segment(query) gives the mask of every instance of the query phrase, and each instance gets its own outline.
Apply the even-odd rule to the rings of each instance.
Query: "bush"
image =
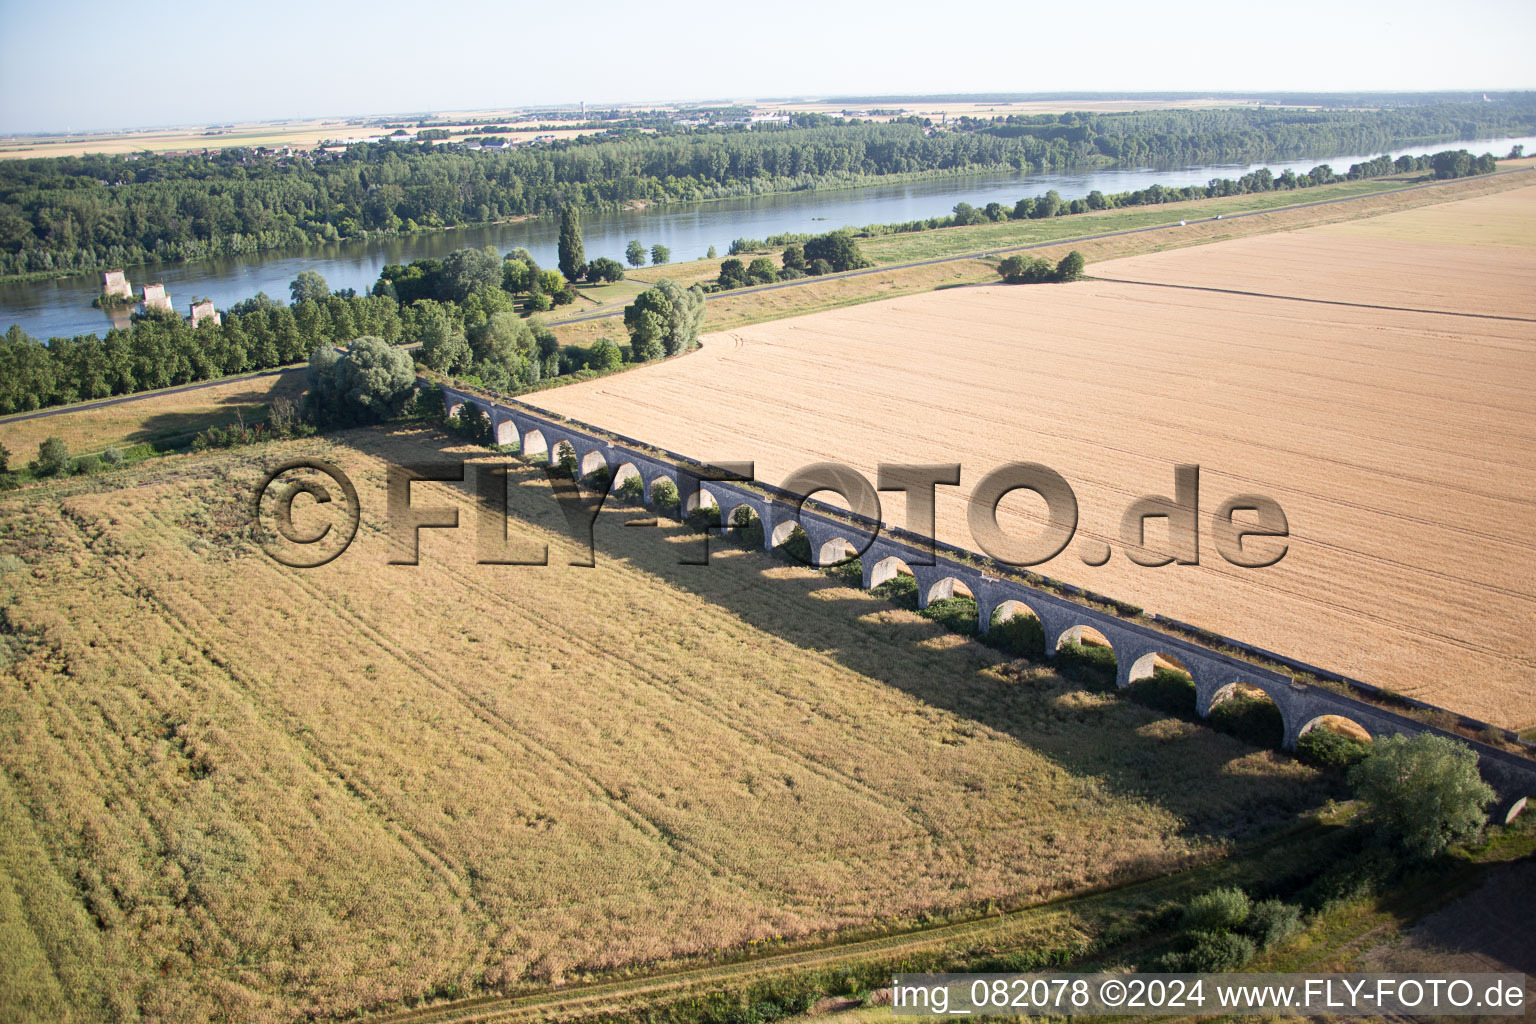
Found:
[[[90,475],[99,472],[103,467],[101,459],[95,455],[88,455],[77,459],[73,471],[79,475]]]
[[[761,548],[763,539],[763,529],[761,519],[747,506],[738,506],[732,514],[731,521],[733,536],[737,543],[749,548]]]
[[[1231,931],[1241,927],[1248,919],[1253,907],[1249,898],[1240,888],[1224,887],[1204,893],[1194,898],[1185,909],[1182,921],[1185,928],[1192,932],[1208,932]]]
[[[1072,250],[1059,261],[1055,270],[1055,280],[1065,282],[1078,280],[1082,276],[1085,266],[1085,259],[1078,251]]]
[[[1182,953],[1172,955],[1166,962],[1174,972],[1212,973],[1238,970],[1258,953],[1255,942],[1247,936],[1226,932],[1198,932],[1191,935],[1191,947]],[[1173,966],[1173,957],[1177,957],[1177,967]]]
[[[625,478],[623,482],[613,491],[613,495],[622,502],[626,503],[641,504],[644,498],[644,485],[642,479],[637,475],[632,475]]]
[[[663,478],[654,482],[651,489],[651,498],[653,506],[661,510],[670,512],[676,510],[680,505],[680,497],[675,483],[669,479]]]
[[[1302,931],[1302,924],[1299,908],[1277,899],[1268,899],[1253,905],[1244,929],[1255,941],[1261,949],[1267,949]]]
[[[818,258],[810,261],[806,268],[806,273],[812,276],[822,276],[833,272],[833,267],[827,260]]]
[[[1349,771],[1348,778],[1358,798],[1365,802],[1378,826],[1410,856],[1429,857],[1441,852],[1453,842],[1477,837],[1488,819],[1485,810],[1496,794],[1480,777],[1477,754],[1465,744],[1431,732],[1409,737],[1398,735],[1382,737],[1373,742],[1370,752]]]
[[[1216,705],[1211,711],[1208,720],[1213,727],[1259,747],[1277,749],[1284,743],[1284,721],[1278,707],[1266,696],[1254,696],[1238,693]]]
[[[1055,657],[1058,670],[1063,676],[1102,689],[1112,689],[1116,686],[1117,660],[1113,650],[1108,647],[1084,644],[1077,641],[1067,641],[1062,644]]]
[[[35,475],[40,477],[56,475],[68,471],[70,464],[67,445],[61,437],[53,436],[40,443],[37,457],[32,466]]]
[[[1197,693],[1192,679],[1186,673],[1158,667],[1151,677],[1138,680],[1125,689],[1126,695],[1142,705],[1169,714],[1188,719],[1197,718]]]
[[[1039,620],[1031,614],[1017,614],[1001,622],[994,622],[985,638],[987,645],[1016,656],[1039,660],[1044,656],[1044,639],[1043,628]]]
[[[122,452],[116,447],[110,447],[103,452],[101,457],[102,461],[106,466],[114,468],[120,466],[125,462],[125,458]]]
[[[1301,736],[1297,743],[1296,750],[1297,757],[1304,762],[1327,771],[1343,773],[1363,759],[1369,753],[1369,744],[1352,738],[1330,728],[1320,726],[1312,729]]]

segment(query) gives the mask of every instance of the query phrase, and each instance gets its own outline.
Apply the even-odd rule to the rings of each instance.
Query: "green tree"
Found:
[[[1056,267],[1055,276],[1058,281],[1075,281],[1081,278],[1085,265],[1085,260],[1079,251],[1074,250],[1063,256]]]
[[[1064,205],[1062,198],[1056,190],[1049,190],[1046,194],[1036,200],[1030,216],[1037,219],[1042,219],[1054,217],[1061,213]]]
[[[503,280],[502,260],[492,245],[480,249],[466,248],[450,253],[442,262],[442,275],[439,298],[462,302],[472,293],[485,289],[500,288]]]
[[[1496,796],[1479,774],[1477,753],[1461,742],[1433,733],[1423,733],[1410,737],[1394,735],[1377,738],[1366,757],[1348,771],[1348,778],[1358,798],[1368,806],[1371,817],[1411,855],[1430,858],[1454,842],[1475,837],[1487,822],[1486,808]]]
[[[311,357],[308,372],[309,393],[306,397],[313,417],[319,422],[343,425],[375,422],[399,413],[415,386],[415,367],[408,353],[376,336],[364,336],[353,341],[343,353],[328,345],[317,346]]]
[[[626,327],[630,333],[632,349],[637,361],[647,361],[661,357],[665,352],[665,340],[672,317],[672,304],[666,293],[655,286],[641,293],[632,304],[626,306],[623,317]]]
[[[3,443],[0,443],[0,475],[9,471],[9,459],[12,453]]]
[[[624,361],[619,347],[607,338],[600,338],[591,348],[588,364],[591,368],[599,370],[610,370],[617,369]]]
[[[66,443],[61,437],[51,436],[40,443],[37,458],[32,466],[36,476],[50,476],[67,472],[71,463]]]
[[[640,267],[646,264],[646,250],[640,241],[637,239],[629,241],[624,252],[627,260],[631,267]]]
[[[671,253],[669,248],[659,243],[652,246],[650,250],[651,261],[652,265],[663,265],[669,262],[671,258]]]
[[[706,259],[713,259],[717,258],[717,250],[715,245],[709,245],[706,255]]]
[[[808,261],[825,260],[833,271],[840,272],[871,266],[870,261],[863,255],[851,233],[845,230],[839,230],[807,241],[804,245],[804,256]]]
[[[535,273],[524,260],[509,256],[503,260],[502,269],[502,289],[513,294],[526,292],[530,290]]]
[[[724,260],[721,264],[717,282],[721,288],[728,289],[743,287],[749,283],[746,268],[740,259],[732,257]]]
[[[585,275],[587,280],[594,283],[598,282],[613,283],[623,280],[625,273],[623,265],[617,261],[606,257],[600,257],[591,262],[588,266]]]
[[[747,276],[752,282],[771,283],[778,279],[777,269],[772,260],[766,257],[759,257],[753,259],[746,271]]]
[[[790,244],[783,249],[781,264],[783,268],[805,272],[807,268],[807,262],[803,246],[799,244]]]
[[[558,266],[561,272],[568,281],[575,281],[581,277],[586,264],[579,214],[575,207],[568,206],[563,209],[558,241]]]
[[[310,300],[323,303],[330,294],[326,279],[315,270],[302,270],[290,284],[290,291],[292,302],[297,304]]]

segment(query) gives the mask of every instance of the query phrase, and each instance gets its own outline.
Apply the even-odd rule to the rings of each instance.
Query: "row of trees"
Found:
[[[1068,282],[1081,279],[1085,266],[1085,259],[1078,251],[1072,250],[1054,265],[1042,258],[1019,255],[1009,256],[1001,261],[998,272],[1006,283],[1013,284]]]
[[[886,124],[832,122],[811,127],[762,126],[749,130],[640,133],[615,140],[589,137],[503,152],[471,152],[421,142],[354,145],[339,157],[288,157],[230,148],[209,156],[149,155],[45,158],[0,162],[0,274],[82,270],[227,255],[383,232],[405,231],[556,212],[567,207],[614,209],[635,201],[695,200],[803,189],[888,175],[1010,167],[1035,172],[1098,164],[1249,160],[1319,151],[1357,151],[1413,141],[1536,132],[1536,97],[1520,96],[1496,105],[1439,103],[1368,111],[1169,111],[1037,117],[960,124],[961,130],[936,131],[915,120]]]
[[[840,230],[823,235],[808,238],[803,242],[791,242],[783,248],[780,265],[776,267],[770,258],[759,257],[746,264],[734,257],[722,261],[718,277],[709,290],[724,290],[863,268],[873,265],[859,248],[850,231]],[[732,253],[744,251],[745,241],[738,239],[732,246]]]

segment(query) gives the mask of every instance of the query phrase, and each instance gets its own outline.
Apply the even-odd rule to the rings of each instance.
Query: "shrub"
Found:
[[[642,479],[637,475],[632,475],[625,478],[613,492],[614,496],[624,503],[642,504],[644,496],[644,487]]]
[[[1301,736],[1297,743],[1296,750],[1297,757],[1304,762],[1328,771],[1343,773],[1363,759],[1369,751],[1369,744],[1345,735],[1333,729],[1320,726],[1312,729]]]
[[[1044,653],[1044,637],[1042,624],[1035,616],[1028,614],[1017,614],[1001,622],[994,622],[985,638],[985,644],[1016,656],[1040,660]]]
[[[1287,939],[1301,931],[1302,925],[1299,908],[1277,899],[1268,899],[1253,905],[1244,929],[1255,941],[1261,949],[1267,949]]]
[[[1479,774],[1477,753],[1463,743],[1431,732],[1409,737],[1398,735],[1377,738],[1368,754],[1348,772],[1349,781],[1379,827],[1413,857],[1431,857],[1454,842],[1478,836],[1487,820],[1485,809],[1496,796]]]
[[[820,276],[832,273],[833,268],[830,262],[825,259],[818,258],[810,261],[806,268],[806,272],[811,276]]]
[[[0,475],[9,471],[9,459],[12,453],[4,444],[0,444]]]
[[[738,506],[732,514],[731,523],[735,540],[744,547],[761,548],[763,539],[763,529],[761,519],[747,506]]]
[[[1282,745],[1284,737],[1283,717],[1274,702],[1265,696],[1254,696],[1238,693],[1216,705],[1210,712],[1209,721],[1212,726],[1256,746],[1277,749]]]
[[[1084,644],[1077,641],[1067,641],[1062,644],[1055,657],[1059,673],[1066,677],[1102,689],[1113,689],[1116,683],[1117,661],[1112,649],[1104,646]]]
[[[665,511],[671,511],[677,509],[680,505],[680,498],[676,485],[670,479],[662,478],[654,482],[651,489],[652,504],[659,509]]]
[[[697,532],[704,532],[710,529],[720,526],[720,512],[717,507],[705,504],[694,508],[686,517],[686,524]]]
[[[1184,928],[1192,932],[1214,932],[1235,930],[1246,922],[1252,910],[1251,900],[1242,890],[1234,887],[1225,887],[1212,890],[1194,898],[1186,908],[1182,919]]]
[[[109,467],[116,467],[120,466],[125,462],[125,458],[122,452],[116,447],[110,447],[102,453],[101,459],[104,464]]]
[[[808,536],[800,526],[796,525],[786,540],[777,546],[777,550],[793,560],[803,565],[811,565],[813,561],[812,553]]]
[[[76,460],[73,471],[79,475],[90,475],[99,472],[103,467],[101,459],[95,455],[87,455]]]
[[[1055,280],[1065,282],[1078,280],[1082,276],[1085,266],[1085,259],[1080,253],[1073,249],[1059,261],[1055,270]]]
[[[1138,680],[1130,685],[1125,692],[1128,697],[1145,706],[1169,714],[1189,719],[1197,718],[1197,695],[1193,681],[1186,673],[1158,667],[1151,677]]]
[[[1191,934],[1192,946],[1181,954],[1182,971],[1205,973],[1232,971],[1239,969],[1257,954],[1256,944],[1250,937],[1229,932],[1200,932]]]
[[[38,477],[55,475],[68,471],[70,464],[67,445],[61,437],[53,436],[40,443],[37,458],[33,464],[33,471]]]
[[[965,636],[973,636],[977,634],[978,613],[977,604],[972,597],[956,596],[932,601],[920,612],[923,616],[941,624],[950,630]]]

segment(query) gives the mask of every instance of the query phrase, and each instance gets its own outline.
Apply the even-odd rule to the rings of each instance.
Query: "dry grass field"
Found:
[[[182,437],[211,425],[224,425],[242,416],[248,424],[265,417],[267,407],[280,396],[296,402],[303,393],[305,375],[302,368],[285,374],[241,379],[200,389],[154,395],[124,403],[70,411],[57,415],[22,419],[12,418],[0,419],[0,439],[18,464],[36,454],[39,443],[51,436],[62,436],[73,455],[98,453],[112,446],[122,447],[140,442]]]
[[[701,459],[755,459],[760,478],[773,482],[812,460],[841,460],[873,477],[877,462],[962,462],[962,488],[939,490],[940,536],[971,548],[964,495],[993,466],[1015,460],[1043,461],[1068,477],[1082,506],[1079,536],[1108,542],[1117,554],[1105,567],[1089,569],[1072,547],[1041,570],[1170,615],[1511,727],[1536,724],[1533,565],[1536,483],[1531,413],[1536,386],[1533,249],[1503,243],[1513,233],[1536,231],[1536,188],[1337,226],[1090,264],[1090,274],[1179,286],[1089,281],[1059,287],[963,287],[710,335],[698,356],[534,396],[537,404]],[[1135,496],[1172,493],[1174,464],[1202,466],[1202,508],[1207,516],[1228,495],[1258,491],[1278,499],[1290,519],[1290,553],[1273,569],[1243,570],[1223,562],[1206,539],[1201,566],[1134,566],[1120,553],[1119,516]],[[1041,510],[1015,494],[1000,509],[1004,528],[1032,534]],[[902,522],[900,498],[891,496],[886,519]],[[1412,311],[1426,308],[1482,313],[1484,317]]]
[[[1008,671],[995,654],[835,579],[739,549],[717,554],[708,568],[676,564],[692,533],[626,529],[619,511],[601,516],[596,569],[566,568],[571,549],[545,479],[531,468],[513,471],[513,536],[550,543],[552,567],[476,566],[468,492],[437,484],[416,488],[416,505],[458,504],[464,531],[423,531],[421,566],[393,566],[383,520],[385,463],[459,457],[432,433],[361,431],[264,448],[188,455],[0,496],[0,766],[0,999],[21,1019],[189,1021],[319,1018],[487,985],[535,984],[976,906],[1033,902],[1118,878],[1166,872],[1287,821],[1323,794],[1311,770],[1223,735],[1063,681],[1048,670]],[[245,502],[264,466],[303,453],[336,460],[357,482],[364,512],[358,540],[342,558],[309,572],[281,568],[246,540]]]

